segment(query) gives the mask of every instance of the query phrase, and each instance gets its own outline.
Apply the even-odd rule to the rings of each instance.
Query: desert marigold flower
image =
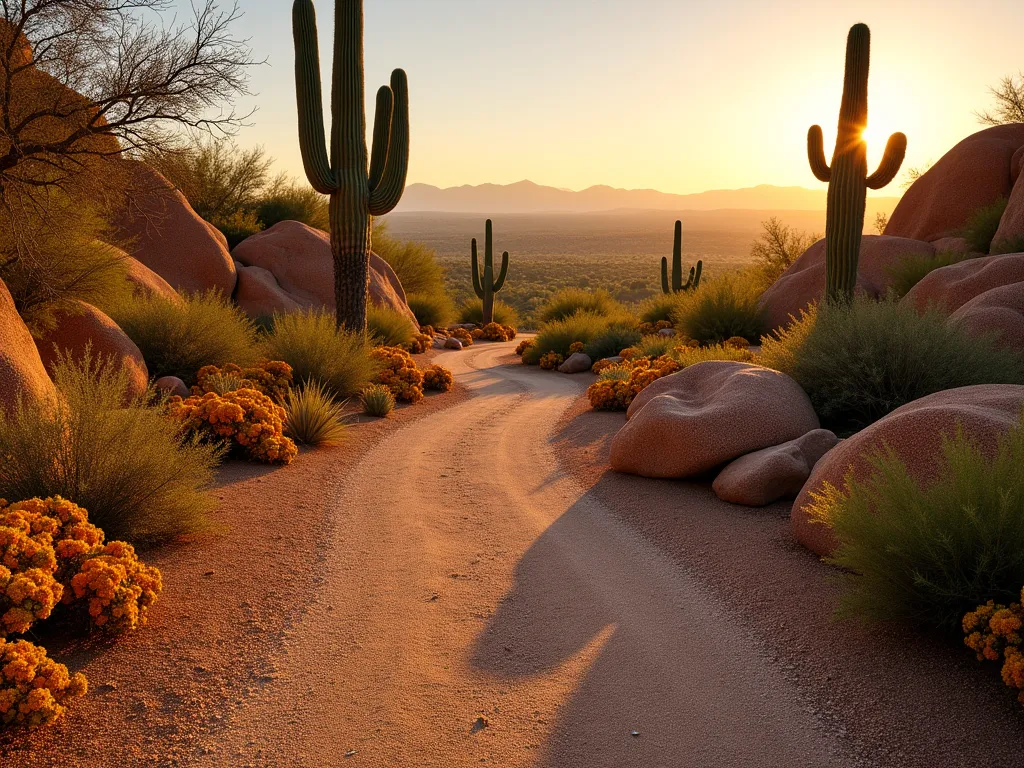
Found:
[[[548,370],[552,370],[556,368],[564,362],[564,357],[560,354],[554,351],[549,351],[549,352],[540,357],[539,364],[542,369]]]
[[[71,675],[66,667],[49,659],[44,649],[24,640],[9,642],[0,639],[0,730],[11,727],[35,728],[52,723],[64,714],[68,705],[75,699],[85,695],[88,687],[86,679],[81,673]]]
[[[533,345],[533,339],[523,339],[517,346],[515,353],[519,356],[523,356],[524,352]]]
[[[439,365],[433,364],[426,368],[423,372],[423,384],[424,388],[443,392],[448,392],[454,387],[454,378],[451,371]]]
[[[454,338],[462,342],[463,346],[472,346],[474,338],[469,331],[463,328],[455,328],[450,333],[450,337]]]
[[[253,366],[244,368],[230,363],[222,367],[212,365],[201,368],[197,374],[197,384],[192,390],[192,395],[197,396],[219,392],[221,383],[229,376],[237,385],[237,389],[253,389],[265,395],[278,404],[284,404],[293,384],[293,371],[290,365],[282,361],[264,361]]]
[[[395,347],[378,347],[371,351],[371,357],[379,363],[381,367],[375,381],[389,388],[397,400],[410,403],[416,403],[423,399],[424,374],[417,367],[415,362],[409,353],[402,349]]]
[[[513,340],[518,333],[514,327],[507,325],[502,325],[495,322],[491,322],[484,326],[479,336],[474,332],[473,337],[476,338],[481,338],[488,341],[496,341],[505,342]]]

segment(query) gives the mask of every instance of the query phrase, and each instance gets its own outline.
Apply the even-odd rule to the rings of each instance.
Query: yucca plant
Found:
[[[375,417],[386,417],[394,410],[396,403],[394,395],[387,386],[380,384],[374,384],[364,389],[361,395],[364,414]]]
[[[291,391],[287,398],[285,427],[287,434],[300,443],[312,446],[329,446],[338,444],[345,438],[348,428],[343,419],[343,407],[333,399],[329,391],[317,381],[310,381],[297,392]]]

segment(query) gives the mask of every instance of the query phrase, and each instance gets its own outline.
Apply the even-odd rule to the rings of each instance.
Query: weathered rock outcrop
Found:
[[[994,288],[1024,281],[1024,253],[982,257],[963,261],[934,270],[921,279],[902,299],[901,303],[912,305],[920,312],[924,312],[928,306],[933,305],[948,312],[953,312],[974,298]]]
[[[4,284],[0,281],[0,409],[10,413],[20,400],[29,407],[43,407],[55,401],[56,390],[47,373],[31,334],[16,310],[10,293]]]
[[[973,336],[994,335],[998,346],[1013,349],[1024,356],[1024,281],[997,287],[979,295],[964,304],[950,316],[949,322],[961,328]]]

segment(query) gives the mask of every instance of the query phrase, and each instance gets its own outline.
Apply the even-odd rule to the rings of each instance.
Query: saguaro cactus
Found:
[[[665,294],[684,292],[699,287],[702,271],[702,260],[698,260],[695,265],[690,268],[688,278],[685,285],[682,280],[682,221],[676,221],[674,235],[672,271],[671,284],[670,284],[667,258],[663,257],[661,263],[661,271],[662,289]]]
[[[409,114],[407,77],[402,69],[393,71],[390,86],[382,86],[377,92],[372,151],[368,162],[364,105],[363,33],[363,0],[335,0],[335,29],[331,108],[332,120],[329,157],[325,138],[316,18],[312,0],[294,0],[293,25],[300,144],[306,176],[314,189],[330,196],[329,211],[335,278],[336,315],[338,326],[360,331],[365,329],[373,216],[384,215],[396,207],[405,189],[409,156]]]
[[[480,273],[476,238],[472,239],[471,245],[472,263],[472,276],[475,293],[482,302],[482,323],[485,325],[493,321],[494,294],[500,291],[504,284],[507,275],[509,260],[509,255],[507,251],[503,253],[501,269],[497,279],[494,279],[493,264],[493,244],[492,221],[488,219],[485,226],[485,250],[483,276]]]
[[[866,143],[862,136],[868,117],[868,83],[870,48],[870,31],[865,24],[856,24],[850,30],[847,42],[844,85],[838,125],[837,139],[831,165],[826,162],[821,127],[815,124],[808,131],[808,156],[812,171],[819,180],[828,183],[826,234],[826,301],[851,300],[856,284],[860,244],[863,230],[867,188],[879,189],[890,183],[899,171],[905,155],[907,140],[903,133],[894,133],[888,140],[882,161],[874,174],[867,175]]]

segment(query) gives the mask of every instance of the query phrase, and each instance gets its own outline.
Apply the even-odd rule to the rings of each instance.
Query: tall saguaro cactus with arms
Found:
[[[402,69],[393,70],[390,86],[382,86],[377,93],[372,152],[368,160],[364,104],[363,33],[363,0],[335,0],[335,26],[331,108],[330,155],[325,138],[316,17],[312,0],[294,0],[293,25],[300,145],[306,175],[314,190],[330,196],[329,208],[338,326],[359,331],[365,330],[373,216],[384,215],[396,207],[405,189],[409,157],[409,114],[407,77]]]
[[[486,325],[493,322],[494,294],[500,291],[504,284],[507,274],[509,262],[509,255],[507,251],[503,253],[500,273],[495,281],[493,265],[493,240],[492,221],[488,219],[485,226],[485,246],[484,267],[482,275],[479,266],[477,247],[477,240],[473,238],[471,244],[472,277],[475,292],[482,303],[482,324]]]
[[[827,163],[824,153],[822,130],[817,124],[808,130],[808,156],[812,171],[819,180],[828,183],[826,234],[826,300],[830,302],[850,300],[853,296],[857,278],[857,270],[866,203],[866,189],[880,189],[890,183],[899,171],[906,152],[907,140],[903,133],[894,133],[888,140],[882,160],[877,170],[869,176],[867,172],[866,143],[862,136],[868,117],[868,84],[870,49],[870,31],[865,24],[856,24],[850,30],[847,42],[844,85],[838,125],[837,139],[831,165]]]
[[[662,257],[661,266],[661,277],[663,293],[668,294],[684,292],[699,287],[702,274],[702,260],[698,260],[695,265],[690,268],[686,284],[682,280],[682,223],[678,219],[675,224],[673,250],[673,257],[671,278],[670,282],[668,261],[666,257]]]

